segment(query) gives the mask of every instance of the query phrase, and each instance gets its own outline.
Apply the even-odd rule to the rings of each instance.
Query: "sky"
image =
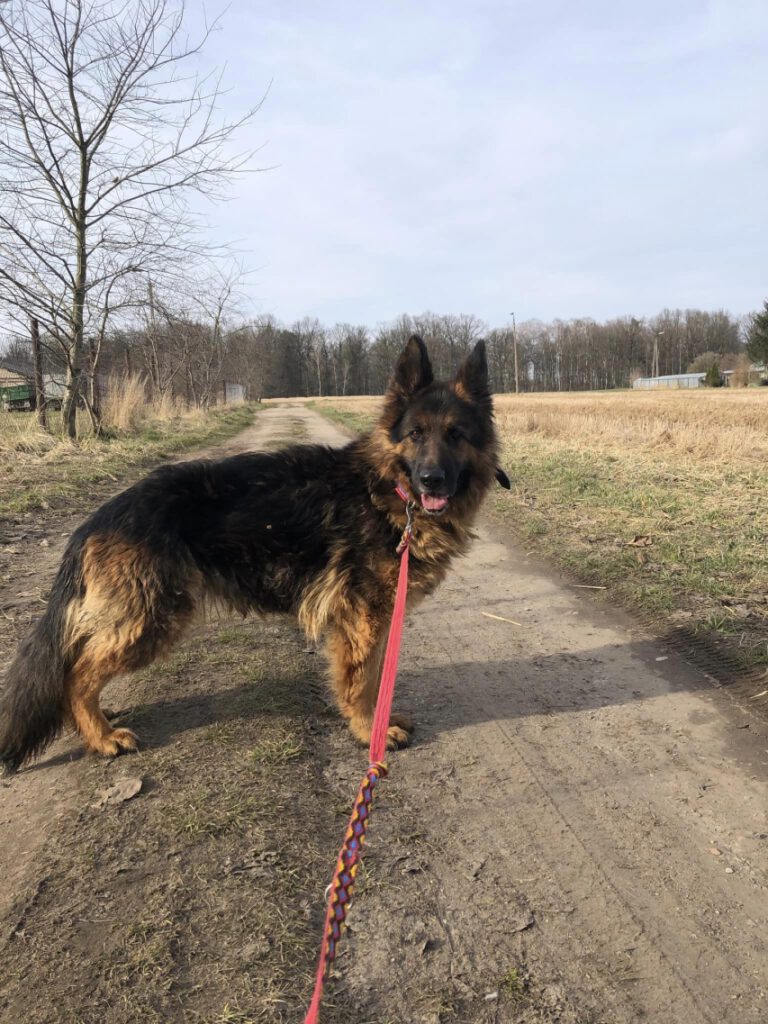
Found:
[[[236,183],[230,201],[208,213],[212,233],[235,242],[251,272],[247,303],[251,313],[272,313],[285,323],[306,315],[332,322],[376,324],[404,312],[473,313],[494,326],[535,318],[651,316],[665,307],[720,309],[742,314],[758,308],[768,293],[768,4],[763,0],[561,2],[557,0],[442,0],[436,3],[232,0],[205,51],[204,62],[225,66],[222,111],[237,114],[268,92],[260,111],[241,136],[241,146],[259,148],[253,163],[264,170]]]

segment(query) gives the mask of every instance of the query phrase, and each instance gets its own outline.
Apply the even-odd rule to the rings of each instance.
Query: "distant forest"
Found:
[[[590,319],[530,321],[492,328],[473,315],[405,315],[374,328],[343,323],[329,327],[309,317],[285,327],[269,315],[250,322],[234,322],[221,315],[207,319],[165,314],[159,306],[135,329],[110,332],[102,341],[98,365],[99,376],[129,374],[142,375],[152,393],[172,393],[198,406],[217,401],[223,381],[243,383],[248,399],[294,396],[377,394],[383,393],[399,352],[412,332],[420,333],[428,344],[437,377],[450,375],[473,344],[482,337],[487,341],[492,385],[496,392],[515,391],[515,341],[517,346],[519,391],[591,390],[627,387],[634,376],[684,372],[704,353],[718,353],[722,369],[732,368],[744,350],[745,322],[723,311],[666,310],[651,318],[620,317],[601,323]],[[28,362],[29,342],[21,336],[6,343],[6,355]],[[56,345],[48,346],[47,369],[56,370]]]

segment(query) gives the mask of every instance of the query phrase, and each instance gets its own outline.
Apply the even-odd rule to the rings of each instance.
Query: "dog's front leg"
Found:
[[[335,698],[342,716],[347,719],[353,735],[362,743],[369,744],[375,707],[379,687],[386,637],[372,628],[369,620],[362,616],[356,621],[347,621],[331,630],[327,645]],[[393,750],[407,745],[413,728],[413,722],[405,715],[393,713],[390,718],[386,748]]]

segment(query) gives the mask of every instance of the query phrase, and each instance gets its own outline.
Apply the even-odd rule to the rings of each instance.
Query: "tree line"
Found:
[[[626,316],[601,323],[589,319],[529,321],[494,329],[474,315],[406,314],[376,327],[343,323],[327,327],[315,318],[305,318],[285,326],[270,315],[232,326],[221,334],[220,374],[244,384],[249,398],[300,396],[375,395],[384,392],[397,356],[412,333],[419,333],[428,345],[437,378],[450,376],[478,340],[486,339],[491,380],[497,392],[515,391],[515,347],[517,351],[517,391],[591,390],[627,387],[633,376],[685,372],[696,358],[713,351],[721,356],[722,368],[744,348],[743,323],[725,312],[665,310],[657,316],[644,320]],[[166,349],[161,361],[170,368],[185,346],[170,328],[164,338]],[[123,340],[141,358],[146,351],[146,340],[140,331]],[[151,376],[144,354],[143,371]],[[183,377],[176,386],[183,392]]]
[[[107,333],[100,342],[99,375],[139,374],[153,394],[175,395],[194,405],[206,406],[219,400],[224,382],[243,384],[247,399],[299,396],[375,395],[384,392],[398,354],[411,334],[418,333],[427,341],[437,377],[450,376],[478,339],[486,340],[492,385],[497,392],[612,389],[627,387],[634,377],[677,373],[707,367],[715,356],[721,369],[734,368],[746,345],[746,323],[723,311],[665,310],[651,318],[620,317],[600,323],[590,319],[557,320],[547,323],[533,320],[494,329],[474,315],[406,314],[376,327],[343,323],[328,326],[309,316],[286,326],[270,315],[250,320],[236,315],[233,280],[221,279],[216,287],[174,306],[149,285],[142,314],[132,325]],[[64,372],[54,345],[47,344],[46,370]],[[19,358],[28,358],[29,341],[17,338],[8,349]],[[97,376],[85,362],[94,405],[98,408]],[[515,348],[517,352],[517,381],[515,375]]]
[[[373,328],[364,325],[338,324],[328,327],[309,317],[285,327],[269,316],[242,327],[237,334],[239,344],[238,367],[250,394],[267,397],[366,394],[381,394],[385,388],[398,354],[412,332],[426,339],[438,378],[450,375],[479,338],[486,339],[492,385],[497,392],[609,389],[628,386],[633,376],[685,372],[696,358],[711,351],[724,357],[722,367],[744,349],[744,323],[724,311],[665,310],[657,316],[643,320],[628,316],[601,323],[590,319],[556,320],[549,323],[534,320],[492,328],[475,315],[404,315]],[[517,383],[515,376],[515,348],[517,352]]]
[[[410,335],[417,332],[427,341],[437,377],[449,377],[479,338],[486,339],[492,384],[498,392],[610,389],[628,386],[632,377],[684,372],[709,352],[719,355],[722,370],[729,367],[745,347],[744,324],[724,311],[668,310],[646,320],[626,316],[601,323],[589,319],[529,321],[494,329],[474,315],[407,314],[375,327],[344,323],[328,326],[309,316],[285,326],[270,315],[244,322],[228,321],[222,293],[212,298],[210,314],[205,321],[155,307],[143,327],[111,336],[106,344],[105,365],[143,373],[154,389],[182,395],[198,404],[205,404],[215,391],[216,382],[226,379],[244,384],[248,398],[374,394],[383,393],[398,355]],[[517,352],[517,383],[515,377],[515,348]]]

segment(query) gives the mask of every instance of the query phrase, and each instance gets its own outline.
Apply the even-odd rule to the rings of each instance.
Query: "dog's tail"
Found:
[[[79,544],[71,544],[65,555],[50,594],[46,611],[20,646],[8,672],[0,697],[0,763],[7,772],[14,772],[28,759],[41,752],[61,732],[65,716],[65,679],[68,668],[66,613],[69,603],[76,595],[79,584],[80,567]]]

